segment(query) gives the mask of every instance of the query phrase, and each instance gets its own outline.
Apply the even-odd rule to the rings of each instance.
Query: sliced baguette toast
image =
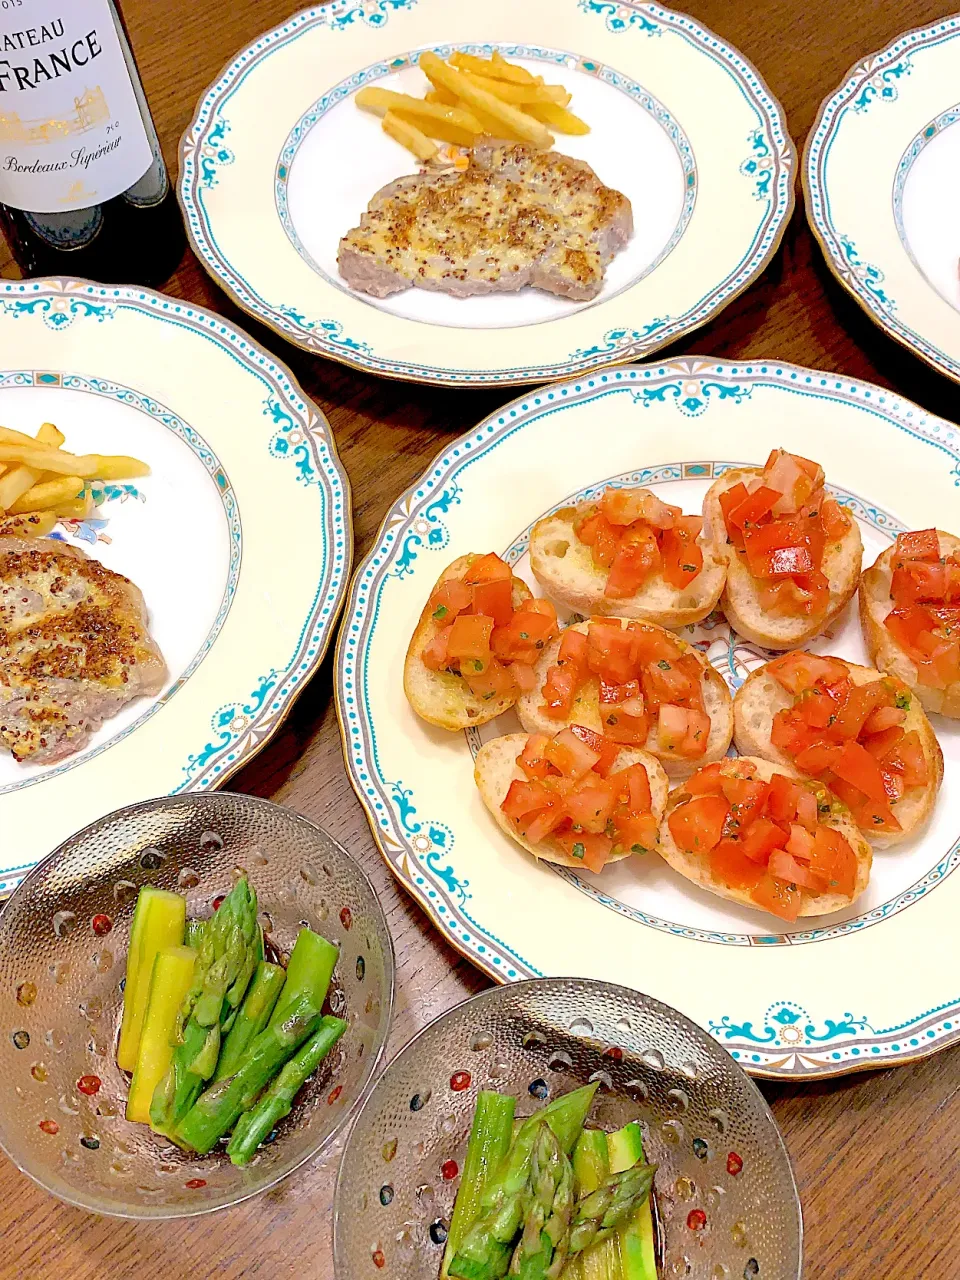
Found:
[[[724,679],[699,651],[671,633],[671,637],[684,651],[693,653],[703,669],[704,708],[712,723],[706,753],[695,761],[678,759],[661,750],[658,744],[656,726],[652,727],[645,746],[647,751],[659,760],[670,778],[686,777],[703,765],[721,759],[728,750],[733,735],[733,710],[731,697]],[[543,707],[542,686],[548,671],[557,660],[562,636],[547,646],[534,669],[538,683],[533,691],[521,695],[516,707],[522,726],[528,731],[554,734],[566,724],[580,724],[600,733],[604,731],[599,708],[599,682],[595,679],[586,682],[577,693],[571,714],[567,721],[560,721],[547,715]],[[589,622],[573,624],[572,629],[584,634],[588,632]],[[633,619],[620,618],[623,627]]]
[[[960,681],[954,682],[944,690],[919,684],[917,667],[883,624],[893,606],[890,593],[892,577],[892,563],[895,552],[895,545],[882,552],[874,564],[865,570],[860,580],[859,605],[861,628],[870,659],[880,669],[898,677],[916,694],[926,711],[941,714],[949,718],[960,718]],[[937,530],[941,555],[960,554],[960,537]]]
[[[531,533],[529,548],[532,572],[551,598],[580,613],[648,620],[664,627],[679,627],[701,621],[715,607],[723,589],[726,567],[717,557],[709,539],[703,533],[697,540],[705,558],[702,570],[687,587],[679,589],[667,582],[662,573],[654,574],[633,597],[619,599],[607,598],[604,592],[608,572],[594,565],[591,548],[579,540],[574,529],[574,520],[579,508],[570,506],[536,522]]]
[[[862,540],[857,522],[852,517],[849,529],[839,544],[828,543],[824,551],[822,570],[829,582],[829,601],[825,611],[815,616],[781,617],[772,615],[761,607],[755,582],[743,558],[728,540],[719,495],[742,481],[746,482],[762,475],[762,468],[739,468],[725,473],[711,485],[704,499],[704,533],[710,540],[717,556],[726,566],[726,579],[720,605],[729,623],[740,636],[767,649],[782,650],[801,647],[825,630],[853,598],[858,586],[862,560]]]
[[[670,793],[660,833],[660,854],[671,867],[687,879],[714,894],[761,912],[763,908],[753,901],[747,889],[730,889],[713,877],[708,859],[680,850],[673,838],[666,820],[681,800],[689,797],[681,785]],[[867,888],[872,864],[871,848],[845,808],[834,798],[831,812],[825,819],[826,824],[838,832],[852,847],[857,859],[857,876],[854,894],[849,897],[836,893],[823,894],[806,900],[800,914],[805,917],[825,915],[847,908]],[[800,777],[794,770],[757,757],[740,757],[752,761],[756,766],[758,779],[768,782],[775,773],[782,773],[792,778]],[[738,761],[731,759],[729,763],[731,772],[735,772]]]
[[[409,644],[404,665],[404,691],[412,707],[421,718],[436,726],[455,731],[487,723],[514,705],[516,698],[503,697],[485,701],[473,693],[465,681],[457,673],[433,671],[424,664],[421,655],[445,624],[433,617],[428,599]],[[455,559],[440,575],[430,595],[447,580],[460,577],[480,555],[472,553]],[[533,596],[527,584],[514,575],[512,597],[513,608]]]
[[[474,778],[483,800],[501,829],[537,859],[583,870],[583,862],[567,854],[549,837],[538,845],[533,845],[517,832],[501,807],[512,782],[527,777],[516,762],[527,741],[527,734],[510,734],[493,739],[482,746],[475,760]],[[614,774],[636,763],[641,763],[646,771],[651,793],[653,815],[659,823],[665,811],[669,786],[666,775],[656,759],[646,752],[637,748],[623,747],[614,769]],[[628,852],[614,854],[608,861],[613,862],[632,855]]]
[[[786,769],[794,770],[793,761],[770,742],[773,717],[780,709],[792,706],[795,700],[763,666],[752,672],[734,697],[734,741],[741,754],[762,758]],[[899,843],[913,835],[927,822],[934,808],[943,775],[943,755],[935,735],[918,698],[912,696],[903,727],[908,732],[917,730],[932,781],[928,786],[909,788],[895,807],[895,814],[902,827],[902,832],[882,835],[864,833],[875,847],[884,848]],[[850,663],[842,659],[831,659],[844,662],[854,685],[869,684],[883,677],[880,671]],[[897,685],[909,696],[909,692],[902,681],[896,680]]]

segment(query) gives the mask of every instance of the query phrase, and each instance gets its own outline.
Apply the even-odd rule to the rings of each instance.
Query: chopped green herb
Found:
[[[584,615],[577,613],[572,613],[569,618],[567,625],[572,626],[586,621]]]
[[[616,836],[616,829],[612,819],[607,821],[605,830],[607,836],[612,837]]]
[[[631,852],[636,853],[644,854],[648,852],[646,848],[639,844],[635,844],[631,846]]]
[[[580,842],[575,842],[572,848],[572,856],[582,860],[585,856],[585,845]]]
[[[896,708],[907,711],[911,708],[911,699],[909,694],[904,691],[901,691],[896,694],[895,701]]]
[[[669,661],[665,659],[661,659],[663,660],[659,660],[657,664],[660,669],[667,670],[671,670],[671,665]]]
[[[697,571],[696,566],[689,564],[685,564],[680,567],[686,572],[696,573]]]
[[[448,608],[441,604],[433,613],[433,618],[439,620],[443,619],[448,614]]]
[[[474,670],[477,672],[482,672],[484,669],[484,663],[480,660],[474,660]]]
[[[615,715],[611,715],[606,718],[606,723],[610,725],[616,725],[618,722],[618,717]]]
[[[528,640],[529,638],[529,634],[525,632],[520,632],[520,638],[524,640]]]

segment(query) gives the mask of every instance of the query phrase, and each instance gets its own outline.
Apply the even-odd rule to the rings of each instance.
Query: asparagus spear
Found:
[[[205,920],[195,918],[186,920],[184,935],[184,944],[194,950],[199,951],[201,945],[203,934],[206,924]]]
[[[181,896],[146,885],[139,892],[133,918],[127,957],[122,1024],[117,1056],[118,1065],[125,1071],[133,1071],[136,1066],[140,1039],[155,959],[160,950],[183,943],[186,903]]]
[[[565,1154],[571,1154],[579,1137],[593,1101],[598,1086],[598,1081],[559,1096],[523,1123],[534,1124],[544,1121],[548,1124],[556,1136]]]
[[[623,1280],[657,1280],[657,1272],[652,1209],[649,1196],[618,1234],[619,1239],[605,1242],[582,1255],[584,1261],[593,1253],[603,1253],[614,1248],[618,1250]],[[644,1159],[641,1128],[637,1122],[632,1122],[620,1130],[607,1136],[611,1171],[616,1172]],[[605,1276],[596,1280],[608,1280]]]
[[[273,1026],[284,1020],[293,1004],[303,995],[309,995],[318,1010],[322,1008],[339,954],[338,948],[319,935],[303,927],[298,934],[287,965],[284,989],[273,1011],[268,1026]]]
[[[314,1032],[320,1023],[320,1013],[308,996],[303,996],[294,1006],[285,1020],[277,1025],[270,1025],[253,1041],[235,1073],[211,1086],[203,1092],[180,1123],[173,1136],[178,1143],[201,1154],[209,1152],[221,1137],[232,1128],[243,1111],[251,1108],[261,1092],[283,1065]]]
[[[226,991],[220,1013],[221,1035],[221,1044],[234,1025],[252,978],[258,966],[264,959],[263,934],[258,922],[251,944],[247,946],[243,962],[236,976]]]
[[[220,1018],[225,994],[245,964],[247,952],[258,932],[256,898],[245,878],[241,878],[208,922],[204,931],[191,988],[182,1006],[174,1035],[175,1047],[170,1067],[155,1091],[150,1110],[151,1124],[157,1131],[170,1134],[189,1111],[203,1088],[204,1081],[212,1077],[217,1065],[221,1040]]]
[[[328,1016],[322,1018],[318,1029],[300,1048],[282,1069],[252,1109],[243,1112],[237,1121],[227,1149],[228,1154],[235,1165],[245,1165],[253,1158],[260,1144],[270,1133],[278,1122],[289,1113],[298,1091],[344,1033],[348,1024],[341,1019]]]
[[[171,1036],[179,1007],[192,981],[196,952],[191,948],[176,946],[161,950],[155,960],[140,1038],[137,1061],[129,1091],[125,1115],[129,1121],[149,1123],[149,1110],[155,1087],[166,1072],[172,1056]]]
[[[450,1264],[464,1236],[478,1214],[480,1200],[485,1183],[495,1173],[511,1144],[515,1098],[490,1091],[481,1091],[478,1095],[469,1141],[449,1230],[441,1273],[441,1280],[446,1280]]]
[[[285,971],[280,967],[261,960],[231,1028],[224,1038],[214,1080],[220,1080],[233,1073],[250,1043],[267,1025],[285,980]]]
[[[655,1170],[653,1166],[638,1164],[625,1171],[612,1175],[593,1192],[576,1203],[567,1237],[556,1250],[550,1275],[559,1275],[558,1261],[562,1265],[564,1257],[571,1258],[588,1247],[609,1238],[629,1220],[639,1205],[648,1198]]]
[[[588,1195],[604,1182],[612,1170],[608,1150],[608,1135],[600,1130],[584,1130],[574,1150],[573,1163],[578,1199]],[[620,1243],[619,1238],[612,1238],[589,1248],[569,1262],[564,1274],[566,1280],[621,1280]],[[625,1167],[635,1162],[630,1159]]]
[[[551,1265],[556,1247],[569,1231],[574,1200],[572,1167],[549,1126],[541,1124],[534,1149],[530,1182],[530,1198],[520,1239],[512,1255],[509,1271],[521,1280],[542,1280]]]

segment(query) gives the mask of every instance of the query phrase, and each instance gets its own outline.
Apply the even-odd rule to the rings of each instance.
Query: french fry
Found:
[[[358,106],[382,115],[389,111],[418,115],[426,121],[440,121],[461,127],[466,135],[474,135],[480,131],[476,120],[471,112],[459,106],[431,103],[414,96],[368,86],[358,92],[355,99]]]
[[[0,519],[0,536],[41,537],[50,533],[56,525],[58,517],[54,511],[35,511],[19,515],[11,515]]]
[[[86,490],[83,497],[67,502],[60,503],[53,509],[57,519],[66,519],[83,520],[88,518],[95,511],[95,506],[92,495]]]
[[[10,510],[20,497],[40,480],[42,473],[38,470],[22,465],[8,468],[0,480],[0,511]],[[63,445],[64,437],[53,424],[44,423],[39,430],[36,438],[38,442],[55,447]]]
[[[561,133],[575,135],[583,135],[590,132],[590,126],[580,118],[562,106],[551,103],[537,103],[528,105],[525,109],[532,116]]]
[[[76,475],[62,477],[38,483],[27,490],[10,506],[10,513],[16,514],[57,507],[62,503],[76,500],[84,489],[84,480]]]
[[[60,450],[41,446],[34,441],[29,445],[0,443],[0,461],[20,463],[56,475],[78,476],[85,479],[116,480],[139,477],[149,473],[149,467],[138,459],[121,456],[108,456],[93,454],[79,456]]]
[[[458,100],[454,94],[447,90],[438,88],[434,88],[425,94],[424,101],[436,104],[453,106],[457,106]]]
[[[56,447],[62,447],[65,441],[65,437],[53,423],[43,423],[37,433],[37,440],[44,444]]]
[[[464,70],[462,73],[470,82],[492,94],[502,101],[521,106],[528,103],[551,102],[564,106],[569,103],[571,96],[562,86],[532,85],[517,85],[503,81],[499,81]]]
[[[458,51],[451,56],[450,63],[462,70],[518,84],[529,85],[543,82],[541,77],[535,76],[525,69],[507,62],[496,52],[490,60],[480,58]]]
[[[499,124],[501,130],[506,130],[539,149],[546,150],[552,146],[554,139],[542,123],[470,82],[459,70],[446,64],[438,57],[428,51],[422,54],[419,65],[432,83],[457,94],[458,98],[470,108],[476,108]],[[0,460],[5,457],[0,450]]]
[[[439,148],[412,123],[391,111],[387,111],[382,120],[382,129],[390,136],[410,151],[421,161],[430,161],[437,153]]]
[[[35,438],[23,433],[10,428],[0,427],[0,442],[14,444],[36,444]]]

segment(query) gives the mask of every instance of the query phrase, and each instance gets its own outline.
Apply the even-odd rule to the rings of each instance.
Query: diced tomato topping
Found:
[[[598,779],[594,785],[584,785],[573,792],[565,799],[565,809],[573,824],[586,831],[598,834],[604,832],[618,801],[617,795],[612,787],[605,785]]]
[[[766,817],[758,817],[741,833],[737,842],[742,853],[753,862],[765,867],[772,852],[776,849],[784,848],[788,837],[783,828]]]
[[[881,761],[900,743],[905,736],[905,731],[900,727],[895,725],[878,733],[868,734],[864,731],[860,739],[864,747],[876,760]]]
[[[475,585],[499,580],[512,581],[512,572],[509,566],[498,556],[493,552],[479,557],[464,571],[463,580],[467,585]]]
[[[728,888],[752,890],[766,875],[765,866],[746,855],[742,841],[725,838],[709,851],[709,864],[712,874]]]
[[[668,583],[678,589],[686,587],[703,569],[703,553],[697,541],[702,529],[702,518],[697,516],[677,516],[673,527],[664,531],[661,546],[663,561],[663,574]]]
[[[617,843],[623,850],[636,853],[656,849],[658,841],[658,823],[651,812],[635,815],[628,815],[616,819]]]
[[[449,662],[447,649],[450,632],[453,624],[439,631],[425,647],[421,654],[422,660],[429,669],[438,672],[447,668]]]
[[[484,582],[473,587],[472,592],[472,603],[477,614],[485,615],[493,619],[494,625],[500,628],[508,625],[513,615],[512,596],[512,583],[510,579],[498,579]]]
[[[906,718],[906,710],[895,705],[888,706],[880,706],[873,710],[863,725],[862,733],[869,735],[878,734],[894,727],[902,725]]]
[[[826,539],[829,543],[841,540],[850,529],[850,517],[834,499],[824,499],[820,509],[820,514]]]
[[[749,525],[756,525],[766,516],[770,514],[781,495],[778,491],[762,484],[741,501],[731,508],[728,519],[730,524],[742,530]]]
[[[661,551],[655,531],[647,524],[635,524],[627,527],[621,536],[617,552],[611,565],[603,593],[609,599],[622,599],[635,595],[643,584],[652,576],[660,571],[662,562]]]
[[[592,549],[592,559],[597,567],[609,569],[613,563],[619,544],[619,532],[600,511],[594,511],[585,520],[574,522],[574,529],[580,540]]]
[[[930,772],[919,734],[916,730],[906,733],[893,750],[885,755],[882,763],[902,776],[905,786],[927,786],[930,780]]]
[[[938,533],[934,528],[898,536],[892,559],[891,597],[894,606],[884,620],[884,624],[900,647],[904,649],[917,669],[919,683],[927,687],[942,689],[960,680],[960,611],[956,607],[960,600],[960,559],[954,554],[941,556]]]
[[[582,860],[586,869],[596,873],[602,870],[614,848],[614,840],[610,837],[571,829],[556,834],[555,838],[562,849],[570,856]]]
[[[620,756],[620,748],[617,744],[606,737],[582,725],[575,724],[569,727],[572,734],[598,755],[597,763],[593,767],[601,777],[606,777],[610,772]]]
[[[649,733],[649,720],[638,680],[619,685],[609,684],[600,676],[599,683],[599,713],[605,734],[616,742],[640,744],[646,743]]]
[[[617,526],[628,526],[638,522],[643,522],[655,528],[665,529],[673,527],[679,508],[664,503],[647,489],[619,488],[606,490],[600,500],[600,510],[611,524]]]
[[[702,571],[703,555],[697,541],[703,524],[700,516],[683,516],[680,508],[663,502],[646,488],[613,488],[605,490],[598,502],[581,509],[574,518],[574,531],[581,542],[590,547],[593,562],[598,569],[606,570],[605,595],[611,599],[628,598],[636,594],[650,578],[662,573],[667,583],[678,589],[685,587]]]
[[[775,773],[770,781],[766,807],[768,815],[776,822],[780,823],[793,821],[797,812],[798,797],[802,789],[797,782],[780,773]]]
[[[551,606],[549,612],[530,607],[534,602],[528,601],[521,605],[505,626],[498,626],[493,633],[491,644],[492,650],[501,660],[535,663],[546,646],[557,634],[557,623],[555,611]]]
[[[544,755],[544,749],[549,739],[549,734],[536,733],[530,735],[521,754],[517,758],[517,762],[529,779],[544,779],[550,773],[550,766]]]
[[[895,547],[895,560],[912,560],[936,563],[940,557],[939,537],[936,529],[932,528],[920,531],[902,533],[897,536]]]
[[[768,869],[773,878],[809,891],[815,895],[824,893],[827,886],[820,876],[812,871],[808,862],[800,861],[789,852],[777,849],[770,857]],[[811,837],[811,850],[814,843]]]
[[[809,862],[813,855],[815,839],[815,827],[812,833],[805,824],[791,822],[789,838],[783,847],[790,856],[804,861]]]
[[[830,769],[833,761],[839,755],[842,748],[838,745],[822,742],[813,742],[810,746],[798,751],[794,756],[794,762],[800,771],[811,776],[818,777]]]
[[[789,884],[767,873],[751,891],[751,897],[754,902],[780,918],[792,923],[797,920],[802,904],[802,892],[796,884]]]
[[[729,806],[723,796],[711,795],[696,795],[688,802],[676,808],[668,817],[668,826],[675,841],[682,850],[689,853],[706,853],[720,842]]]
[[[490,700],[514,696],[517,688],[510,670],[495,658],[491,658],[485,664],[480,660],[467,659],[461,666],[461,673],[468,686],[475,695],[483,700]]]
[[[493,628],[493,619],[480,615],[461,615],[457,616],[450,629],[447,640],[447,656],[460,660],[486,660],[490,653],[490,639]]]
[[[831,890],[845,896],[851,896],[855,891],[857,872],[857,859],[852,847],[836,830],[821,823],[815,834],[813,854],[810,864],[811,871],[822,879]]]
[[[652,799],[648,776],[645,769],[641,764],[637,763],[614,775],[615,780],[621,788],[621,796],[626,792],[625,798],[621,798],[621,802],[627,805],[632,812],[646,813],[652,809]]]
[[[501,807],[506,816],[515,821],[519,821],[540,809],[557,805],[557,795],[539,781],[524,781],[515,779],[511,783]]]
[[[798,695],[822,682],[828,685],[847,678],[848,666],[841,660],[800,651],[796,651],[781,656],[769,662],[764,669],[789,692]]]
[[[706,794],[722,794],[722,781],[725,775],[722,771],[723,762],[718,761],[701,767],[684,783],[684,790],[693,795]]]
[[[434,619],[438,621],[452,623],[457,614],[471,607],[475,598],[473,589],[460,579],[448,579],[436,589],[430,599],[429,609]]]

